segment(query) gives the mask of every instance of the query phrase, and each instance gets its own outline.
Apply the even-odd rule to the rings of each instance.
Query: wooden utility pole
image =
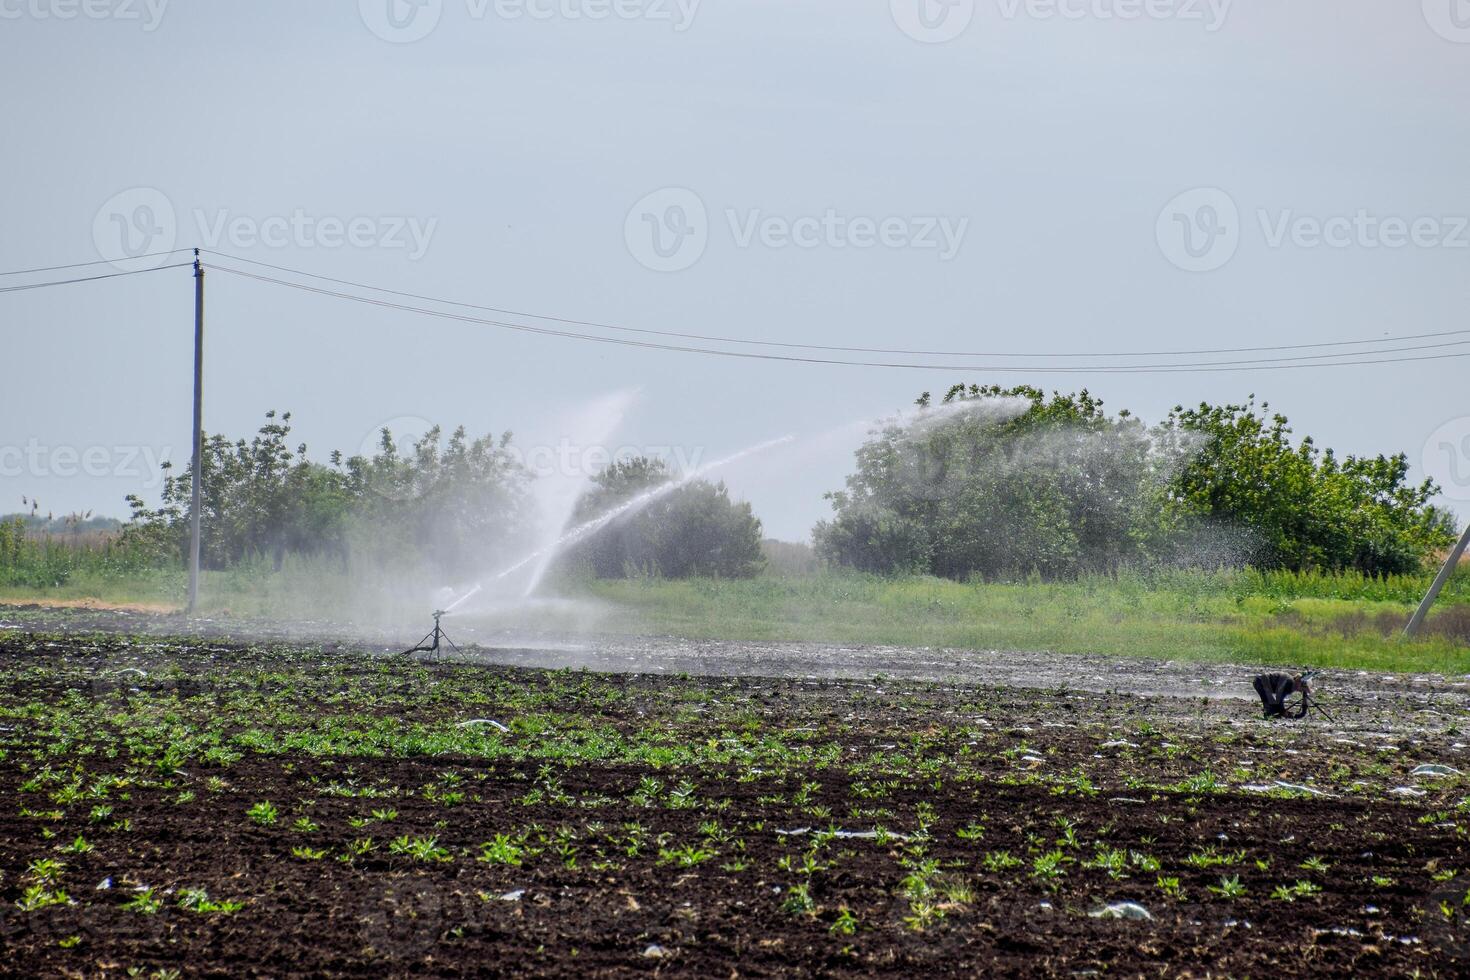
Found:
[[[1458,565],[1470,544],[1470,525],[1466,529],[1453,550],[1406,628],[1405,635],[1411,637],[1417,635],[1429,611]]]
[[[204,272],[197,247],[194,251],[195,305],[195,329],[193,395],[193,424],[192,447],[189,575],[187,611],[192,614],[197,607],[200,563],[201,494],[203,437],[202,420],[202,395],[204,316]]]

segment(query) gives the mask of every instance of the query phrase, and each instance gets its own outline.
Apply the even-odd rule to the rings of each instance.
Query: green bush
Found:
[[[1405,456],[1339,459],[1306,439],[1294,446],[1286,418],[1255,404],[1177,408],[1159,425],[1148,427],[1125,411],[1111,417],[1090,393],[1046,395],[1036,388],[953,387],[935,411],[926,392],[917,421],[886,425],[857,452],[857,466],[843,491],[828,494],[836,514],[813,531],[818,553],[833,563],[877,573],[910,572],[954,578],[1016,579],[1035,574],[1047,579],[1108,572],[1127,567],[1256,567],[1265,569],[1355,571],[1372,577],[1414,572],[1454,538],[1449,516],[1428,504],[1437,491],[1432,481],[1409,485]]]
[[[571,551],[570,562],[588,565],[600,579],[644,574],[678,579],[696,576],[738,578],[756,575],[766,563],[761,548],[761,522],[753,516],[750,504],[730,501],[725,485],[691,479],[597,530],[586,542]],[[591,521],[672,480],[673,475],[662,460],[640,457],[616,462],[594,477],[594,488],[578,503],[578,521]]]

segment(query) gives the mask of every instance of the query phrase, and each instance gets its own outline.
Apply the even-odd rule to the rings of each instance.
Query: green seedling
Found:
[[[1185,892],[1177,876],[1159,876],[1156,880],[1157,887],[1170,899],[1176,901],[1184,899]]]
[[[244,907],[244,902],[229,900],[214,900],[210,898],[206,890],[202,889],[186,889],[180,892],[178,904],[181,908],[200,914],[232,914]]]
[[[436,837],[402,835],[389,843],[389,852],[398,855],[404,855],[423,863],[445,863],[453,861],[453,857],[448,850],[438,845]]]
[[[857,932],[859,921],[845,905],[840,909],[837,917],[829,928],[830,933],[839,936],[852,936]]]
[[[153,888],[144,888],[136,893],[133,898],[126,902],[121,906],[124,910],[136,912],[145,915],[152,915],[161,910],[163,904]]]
[[[60,889],[50,890],[43,884],[37,883],[26,887],[16,904],[21,911],[34,911],[56,905],[63,905],[69,903],[70,899],[66,892]]]
[[[494,865],[499,864],[517,866],[521,864],[525,853],[524,848],[516,843],[508,834],[496,834],[493,840],[481,845],[481,852],[477,858],[480,862]]]
[[[274,825],[277,821],[279,816],[277,808],[271,803],[266,800],[255,804],[246,811],[248,818],[255,823],[262,826]]]
[[[1241,897],[1247,894],[1247,888],[1240,882],[1238,874],[1237,876],[1221,877],[1219,885],[1206,886],[1209,891],[1222,897],[1230,899]]]

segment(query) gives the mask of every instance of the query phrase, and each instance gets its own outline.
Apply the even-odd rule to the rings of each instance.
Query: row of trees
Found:
[[[460,427],[445,440],[437,427],[408,447],[400,447],[386,428],[373,456],[332,454],[329,465],[309,460],[305,444],[291,446],[291,415],[268,412],[266,422],[250,441],[207,436],[202,457],[201,564],[214,570],[265,557],[279,570],[287,554],[327,556],[343,566],[397,564],[425,567],[451,580],[513,563],[538,544],[531,476],[511,449],[511,434],[472,438]],[[733,503],[723,485],[692,479],[590,537],[577,555],[601,575],[624,575],[628,570],[667,575],[751,575],[760,569],[760,526],[747,505]],[[168,472],[157,508],[131,495],[132,519],[122,532],[126,547],[162,562],[180,561],[188,542],[191,475]],[[627,499],[672,479],[663,462],[638,458],[609,467],[579,505],[579,516],[588,518],[609,512]]]
[[[1090,393],[1047,395],[1035,387],[954,386],[936,407],[925,392],[918,423],[888,425],[862,446],[845,490],[829,494],[835,516],[814,529],[818,553],[829,562],[877,572],[919,572],[951,577],[1067,576],[1131,565],[1251,565],[1270,568],[1356,570],[1373,576],[1412,571],[1454,539],[1453,518],[1428,503],[1438,491],[1431,481],[1411,485],[1405,456],[1340,459],[1308,438],[1294,443],[1287,419],[1252,399],[1240,405],[1176,407],[1160,425],[1148,426],[1125,411],[1110,416]]]
[[[1287,419],[1252,398],[1243,404],[1179,407],[1151,426],[1124,411],[1111,414],[1090,392],[1047,394],[1034,387],[953,386],[937,404],[925,392],[916,417],[883,426],[859,450],[845,489],[828,495],[835,514],[813,530],[817,555],[828,563],[881,573],[925,573],[955,578],[1064,577],[1131,566],[1253,566],[1266,568],[1354,570],[1374,576],[1413,571],[1454,539],[1452,517],[1429,504],[1437,491],[1432,482],[1410,483],[1405,456],[1340,457],[1293,435]],[[218,569],[263,557],[280,567],[288,553],[327,556],[343,565],[415,562],[450,580],[511,563],[537,546],[532,478],[512,451],[510,434],[470,438],[461,427],[445,439],[437,429],[404,448],[385,430],[375,453],[317,463],[290,440],[290,416],[271,413],[253,439],[232,441],[216,434],[205,439],[202,521],[205,566]],[[606,577],[640,574],[737,577],[755,574],[763,565],[760,521],[722,485],[693,479],[657,495],[578,541],[565,558]],[[157,508],[131,496],[132,520],[121,533],[128,561],[178,562],[187,543],[190,476],[169,473]],[[574,523],[594,521],[675,478],[663,460],[638,458],[616,462],[599,474],[577,507]]]

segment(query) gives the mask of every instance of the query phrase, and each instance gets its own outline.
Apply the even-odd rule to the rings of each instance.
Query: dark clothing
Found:
[[[1257,676],[1252,683],[1263,704],[1264,717],[1287,716],[1285,705],[1287,697],[1294,692],[1296,685],[1295,679],[1292,675],[1278,672]],[[1305,715],[1305,704],[1301,714]]]

